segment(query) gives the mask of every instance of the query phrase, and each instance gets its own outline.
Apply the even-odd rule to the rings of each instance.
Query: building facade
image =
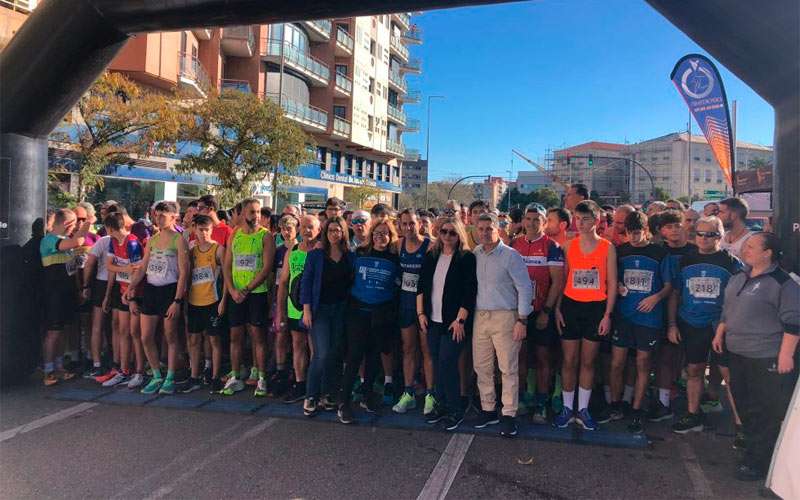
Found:
[[[509,185],[509,189],[516,188],[521,194],[528,194],[539,189],[552,187],[552,177],[547,173],[536,170],[532,171],[518,171],[517,178],[513,185]]]
[[[622,144],[593,141],[554,151],[549,163],[554,176],[566,184],[582,183],[586,185],[590,192],[594,192],[602,202],[616,204],[623,200],[624,196],[629,190],[629,164],[626,160],[626,145]],[[563,192],[563,186],[556,183],[557,190]]]
[[[407,191],[424,190],[428,182],[428,160],[418,159],[414,161],[403,161],[403,170],[402,181],[403,191]]]
[[[501,177],[490,176],[482,182],[473,184],[475,199],[482,200],[486,202],[491,208],[499,208],[501,204],[504,195],[508,187],[506,180]]]

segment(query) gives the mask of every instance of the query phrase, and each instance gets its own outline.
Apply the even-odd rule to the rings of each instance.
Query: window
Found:
[[[341,153],[340,151],[335,151],[331,151],[331,166],[330,170],[335,173],[341,173],[340,165]]]
[[[375,41],[376,40],[370,39],[370,53],[373,57],[376,55],[376,51],[377,45]]]
[[[372,115],[368,115],[368,129],[369,131],[373,131],[374,123],[374,118]]]
[[[320,165],[325,166],[325,162],[326,154],[327,151],[325,147],[317,147],[316,152],[316,163]]]
[[[353,175],[354,174],[353,167],[353,156],[349,154],[345,156],[345,167],[346,165],[345,173],[349,175]]]
[[[334,116],[344,119],[348,119],[346,117],[346,106],[337,105],[333,105],[333,112]]]
[[[710,157],[706,157],[705,160],[707,162],[711,162],[711,158]]]
[[[700,157],[696,156],[692,158],[694,159],[692,160],[699,161],[701,160]]]
[[[335,72],[338,74],[346,76],[348,75],[348,66],[346,65],[340,64],[336,64],[335,67]]]
[[[355,175],[362,177],[365,176],[364,163],[364,159],[362,158],[357,158],[356,161],[355,171]]]
[[[370,93],[374,93],[375,91],[375,79],[371,77],[369,79],[369,86],[368,88]]]
[[[711,170],[706,169],[705,172],[705,182],[711,182],[712,174],[711,175]]]

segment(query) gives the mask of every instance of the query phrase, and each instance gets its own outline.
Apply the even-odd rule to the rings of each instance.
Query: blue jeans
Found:
[[[461,352],[468,340],[466,338],[460,342],[454,341],[451,333],[444,324],[431,321],[428,326],[427,339],[429,350],[434,366],[434,378],[436,385],[436,398],[438,403],[442,405],[445,411],[459,413],[464,411],[460,393],[460,379],[458,363]]]
[[[337,368],[331,364],[332,358],[341,357],[341,353],[337,356],[338,346],[344,336],[344,315],[346,302],[329,304],[320,304],[312,319],[312,327],[310,333],[313,346],[313,354],[308,371],[307,380],[307,397],[319,398],[322,388],[329,390],[329,378],[331,371]]]

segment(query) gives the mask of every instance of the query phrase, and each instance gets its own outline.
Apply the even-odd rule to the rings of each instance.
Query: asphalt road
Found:
[[[5,499],[52,498],[346,498],[350,499],[405,498],[569,498],[758,498],[760,484],[738,482],[731,477],[736,460],[727,412],[712,415],[718,429],[681,437],[670,433],[667,424],[652,424],[646,429],[651,443],[644,448],[619,448],[528,439],[505,439],[492,434],[451,434],[415,425],[401,430],[380,424],[343,425],[324,419],[288,418],[212,411],[210,405],[188,410],[163,407],[56,400],[52,397],[65,388],[97,388],[87,380],[68,383],[59,388],[45,388],[33,381],[25,386],[0,392],[0,496]],[[610,433],[624,434],[624,425],[610,426]],[[286,411],[278,401],[266,400],[267,406]],[[235,400],[254,402],[249,395],[239,394]],[[174,404],[175,399],[163,399],[159,404]],[[191,397],[209,399],[195,392]]]

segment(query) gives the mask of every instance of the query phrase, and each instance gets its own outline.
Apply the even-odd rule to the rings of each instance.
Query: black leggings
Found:
[[[372,386],[380,366],[380,353],[386,351],[391,324],[386,322],[386,317],[380,307],[371,310],[350,306],[348,309],[345,329],[347,340],[347,352],[339,402],[348,405],[352,398],[352,391],[362,360],[365,366],[364,375],[368,398],[372,395]]]

